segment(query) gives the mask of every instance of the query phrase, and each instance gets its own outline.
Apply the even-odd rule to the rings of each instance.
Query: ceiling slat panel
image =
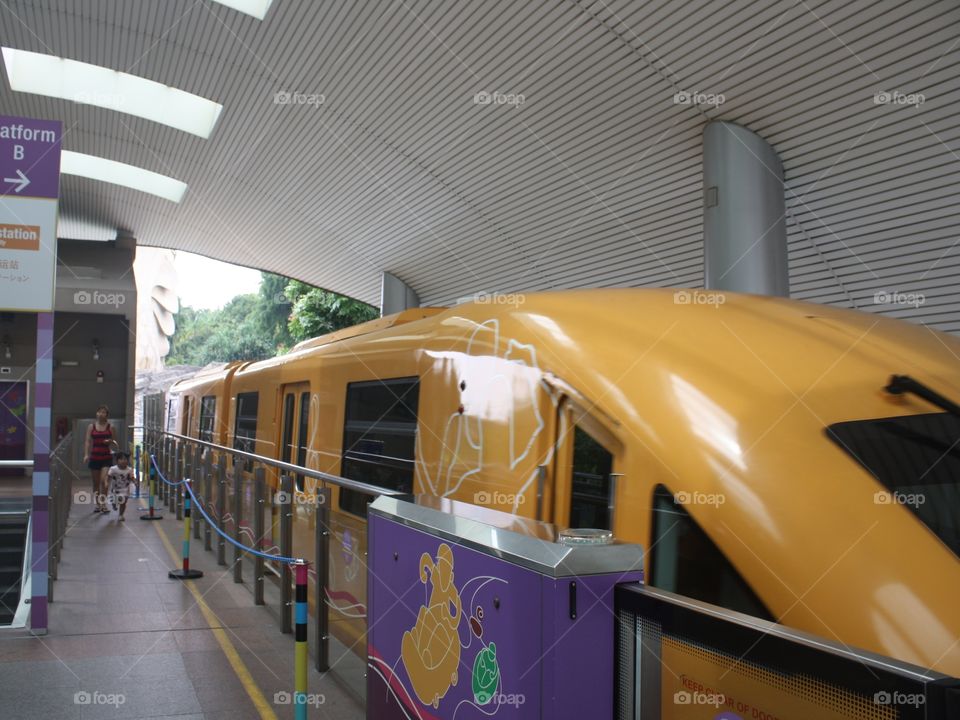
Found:
[[[176,177],[190,186],[181,205],[78,178],[64,177],[62,207],[77,217],[118,227],[147,245],[184,249],[293,276],[376,303],[381,270],[392,270],[415,288],[425,303],[445,304],[478,291],[516,292],[562,287],[701,286],[703,281],[701,132],[711,117],[740,122],[768,139],[784,160],[792,293],[801,299],[850,306],[960,332],[960,300],[952,279],[960,269],[960,213],[953,211],[960,184],[957,157],[960,129],[954,110],[960,100],[960,9],[953,0],[840,3],[835,0],[683,3],[618,0],[542,3],[483,0],[468,3],[278,0],[263,22],[207,0],[7,0],[0,9],[2,43],[129,71],[222,102],[225,109],[209,141],[120,113],[11,92],[4,77],[0,89],[3,113],[63,119],[66,149],[97,154]],[[915,308],[876,306],[873,295],[883,289],[924,293],[926,301]],[[725,93],[725,102],[715,109],[674,103],[679,90]],[[920,108],[874,104],[879,90],[925,93]],[[522,105],[477,104],[478,93],[522,93]]]

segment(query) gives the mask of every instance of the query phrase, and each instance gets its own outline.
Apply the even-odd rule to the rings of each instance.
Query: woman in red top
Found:
[[[94,513],[100,512],[107,513],[105,501],[107,471],[112,464],[112,446],[117,446],[112,436],[112,428],[108,420],[108,407],[104,404],[97,408],[95,421],[88,426],[85,439],[85,453],[84,460],[91,472],[92,486],[94,497]]]

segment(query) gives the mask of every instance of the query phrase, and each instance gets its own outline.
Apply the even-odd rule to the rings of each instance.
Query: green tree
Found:
[[[223,308],[211,310],[182,306],[177,318],[177,326],[166,361],[167,365],[182,364],[205,365],[212,362],[227,362],[237,360],[258,360],[286,352],[296,342],[364,322],[379,316],[376,309],[358,301],[293,280],[263,272],[258,293],[235,296]]]
[[[255,320],[261,332],[270,339],[274,346],[281,352],[285,351],[293,345],[294,341],[289,331],[288,326],[292,306],[292,302],[286,294],[286,289],[291,281],[284,277],[270,273],[262,272],[258,296],[260,300],[255,310]]]
[[[301,341],[375,319],[380,315],[377,309],[365,303],[334,293],[291,280],[286,289],[286,295],[293,303],[288,325],[290,334],[295,341]]]
[[[188,364],[203,365],[213,362],[262,359],[274,355],[276,348],[270,337],[262,331],[259,320],[258,308],[260,300],[258,295],[249,294],[236,296],[220,309],[211,310],[183,307],[177,318],[177,329],[172,339],[171,351],[166,360],[166,364]]]

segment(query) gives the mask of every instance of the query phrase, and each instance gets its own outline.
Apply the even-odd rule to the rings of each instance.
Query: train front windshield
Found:
[[[874,502],[902,504],[911,511],[960,558],[960,417],[948,412],[838,423],[827,428],[827,435],[877,479],[884,489],[879,488]]]

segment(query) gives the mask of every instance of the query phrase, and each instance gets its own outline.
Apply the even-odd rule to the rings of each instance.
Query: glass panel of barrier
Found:
[[[617,623],[616,720],[671,720],[706,718],[721,720],[841,720],[946,720],[960,713],[960,680],[865,651],[855,650],[799,631],[657,589],[639,585],[619,585],[615,593]]]

